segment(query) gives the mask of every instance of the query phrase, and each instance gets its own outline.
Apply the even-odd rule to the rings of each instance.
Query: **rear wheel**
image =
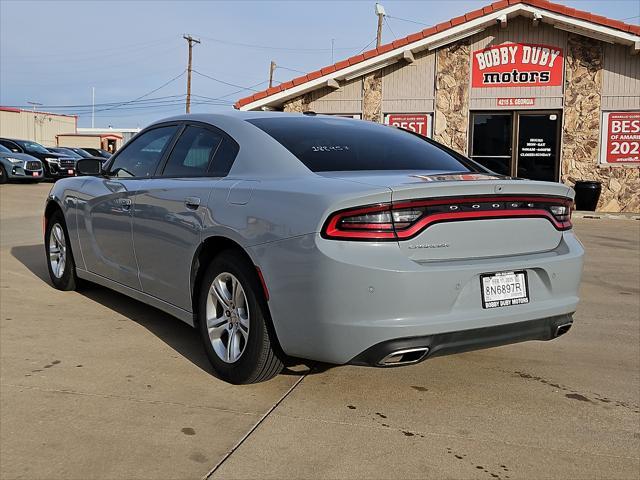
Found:
[[[236,384],[247,384],[265,381],[277,375],[283,369],[283,363],[277,354],[266,324],[268,312],[261,286],[254,267],[241,253],[230,250],[222,253],[211,262],[204,276],[201,286],[198,314],[200,332],[206,353],[215,371],[223,380]]]
[[[65,221],[63,215],[60,211],[55,211],[48,220],[45,235],[45,247],[47,258],[47,264],[50,277],[55,288],[67,291],[72,290],[76,290],[77,284],[77,280],[74,262]]]
[[[7,183],[8,179],[6,172],[3,165],[0,165],[0,184],[4,184]]]

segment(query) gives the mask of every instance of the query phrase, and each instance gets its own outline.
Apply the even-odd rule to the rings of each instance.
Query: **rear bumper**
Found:
[[[249,252],[261,270],[270,294],[269,307],[278,339],[285,353],[291,356],[338,364],[356,361],[362,354],[375,346],[400,339],[437,338],[443,353],[452,350],[443,339],[452,332],[465,332],[494,327],[510,330],[512,325],[570,315],[576,310],[584,253],[582,246],[571,231],[563,233],[559,246],[551,251],[515,256],[432,262],[411,261],[394,243],[368,243],[325,240],[314,234],[252,247]],[[530,303],[489,310],[481,308],[480,275],[484,273],[525,269],[529,281]],[[483,335],[476,348],[492,346],[492,339]],[[519,341],[516,335],[505,343]],[[522,340],[527,340],[530,333],[524,333]],[[438,348],[428,355],[436,355]]]
[[[505,345],[533,340],[551,340],[567,332],[573,324],[572,313],[541,319],[496,326],[409,338],[403,338],[385,341],[370,347],[351,360],[350,364],[382,367],[398,366],[422,361],[434,357]],[[417,357],[408,357],[406,361],[398,364],[386,364],[383,360],[397,352],[412,351],[423,349],[425,353]]]

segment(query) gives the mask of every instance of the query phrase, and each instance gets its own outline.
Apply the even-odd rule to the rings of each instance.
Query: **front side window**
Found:
[[[163,172],[163,176],[189,176],[204,175],[207,171],[208,167],[213,156],[216,152],[223,138],[221,134],[201,127],[189,126],[182,134],[175,146],[168,160]]]
[[[179,126],[167,126],[153,129],[144,133],[132,140],[122,152],[116,157],[110,167],[110,175],[118,177],[148,177],[154,175],[157,167]]]
[[[376,170],[425,170],[445,172],[466,172],[479,170],[469,160],[438,145],[429,139],[398,129],[369,122],[348,120],[347,119],[299,116],[301,117],[273,117],[247,120],[251,123],[267,133],[290,151],[308,168],[314,172]]]

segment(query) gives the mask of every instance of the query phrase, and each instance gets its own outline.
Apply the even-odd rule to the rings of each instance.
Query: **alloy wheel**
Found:
[[[217,275],[210,286],[206,306],[206,326],[213,349],[218,357],[226,363],[234,363],[241,357],[247,347],[250,324],[250,314],[246,295],[240,281],[234,276],[226,271]]]
[[[66,263],[66,242],[64,232],[61,225],[59,223],[55,223],[51,229],[49,236],[49,258],[51,270],[56,278],[60,279],[64,274]]]

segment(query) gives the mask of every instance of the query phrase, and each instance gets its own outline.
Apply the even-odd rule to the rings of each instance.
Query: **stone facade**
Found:
[[[303,96],[296,97],[288,101],[283,104],[283,111],[288,112],[294,112],[301,113],[308,110],[308,99],[306,95],[301,95]]]
[[[602,191],[597,210],[613,212],[640,212],[639,171],[638,166],[599,166],[599,142],[601,134],[601,98],[603,71],[603,46],[601,42],[574,34],[569,34],[567,41],[567,50],[565,62],[565,89],[561,176],[563,182],[571,184],[578,180],[594,180],[602,182]]]
[[[363,76],[363,104],[362,119],[382,123],[382,69]]]
[[[469,116],[469,105],[470,47],[468,41],[462,41],[455,44],[439,49],[437,53],[436,66],[436,89],[435,93],[436,105],[434,128],[434,139],[461,153],[467,153]]]

